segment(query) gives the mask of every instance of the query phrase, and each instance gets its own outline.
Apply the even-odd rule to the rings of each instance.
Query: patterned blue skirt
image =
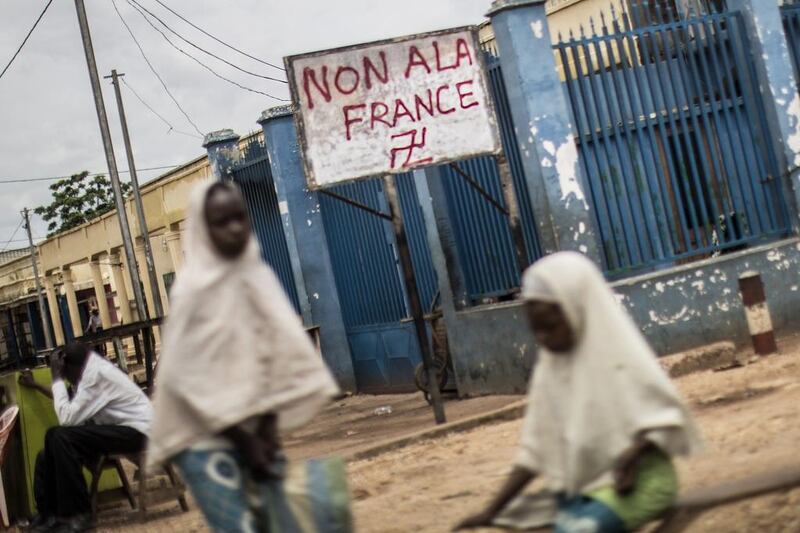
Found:
[[[344,461],[337,459],[311,460],[290,465],[284,460],[277,461],[275,469],[284,475],[283,479],[255,481],[249,473],[247,466],[241,455],[234,449],[186,450],[172,460],[178,467],[211,528],[218,533],[349,533],[353,530]]]

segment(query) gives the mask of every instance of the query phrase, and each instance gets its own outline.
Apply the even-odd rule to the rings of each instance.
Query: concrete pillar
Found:
[[[800,174],[800,99],[790,51],[786,38],[778,2],[763,0],[728,0],[728,9],[741,11],[750,42],[750,48],[761,91],[770,135],[775,141],[776,154],[783,184],[790,205],[791,223],[795,232],[800,231]]]
[[[322,354],[343,390],[356,391],[356,386],[351,354],[330,257],[317,194],[306,189],[306,181],[297,143],[297,134],[290,106],[278,106],[264,112],[259,122],[263,129],[282,218],[284,230],[304,320],[307,326],[315,325],[320,327]]]
[[[68,267],[62,267],[62,272],[63,284],[67,301],[69,314],[74,336],[77,338],[83,336],[83,326],[80,317],[76,294],[74,287],[73,277],[71,269]]]
[[[91,260],[90,265],[91,269],[92,281],[103,328],[107,328],[111,327],[111,318],[107,301],[107,297],[105,291],[105,286],[102,275],[100,264],[97,260]]]
[[[57,296],[54,284],[51,276],[45,275],[43,278],[46,295],[49,309],[50,321],[54,334],[54,338],[56,346],[63,346],[65,343],[65,337],[61,321]]]
[[[166,232],[165,237],[170,257],[175,274],[179,271],[183,262],[183,254],[180,231],[176,229],[171,229]]]
[[[227,179],[231,168],[239,159],[240,155],[238,144],[240,137],[230,129],[223,129],[206,134],[204,141],[202,146],[207,150],[209,162],[214,178],[218,180]]]
[[[123,271],[123,266],[118,252],[113,252],[108,255],[112,271],[113,288],[116,293],[117,304],[120,312],[119,318],[122,324],[129,324],[134,321],[130,305],[127,288],[125,282]]]
[[[582,172],[571,124],[570,108],[557,73],[548,27],[544,0],[494,0],[489,14],[498,46],[502,69],[530,196],[536,217],[541,245],[546,254],[561,250],[580,251],[599,264],[601,259],[594,221],[585,194],[587,187]]]

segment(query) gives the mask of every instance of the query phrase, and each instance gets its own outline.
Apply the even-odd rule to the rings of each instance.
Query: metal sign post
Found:
[[[396,175],[384,175],[383,180],[385,193],[390,211],[392,224],[397,244],[400,263],[403,274],[412,318],[414,322],[416,332],[426,373],[428,377],[429,390],[436,423],[441,424],[446,422],[446,418],[439,388],[439,381],[436,369],[433,363],[424,315],[414,272],[409,245],[403,222],[401,207],[395,180]]]

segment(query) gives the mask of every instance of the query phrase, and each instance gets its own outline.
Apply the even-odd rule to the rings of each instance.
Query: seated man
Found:
[[[144,449],[152,418],[152,408],[149,400],[136,384],[112,363],[81,344],[71,342],[64,350],[52,353],[50,366],[53,379],[52,393],[26,373],[20,377],[20,383],[52,396],[60,426],[47,430],[44,449],[37,458],[34,486],[34,490],[39,516],[34,530],[66,532],[85,531],[91,527],[89,495],[82,470],[83,465],[94,465],[102,454],[139,453]],[[70,398],[63,378],[72,385],[74,392]]]

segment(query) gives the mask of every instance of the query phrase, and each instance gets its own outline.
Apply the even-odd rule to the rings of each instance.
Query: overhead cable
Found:
[[[192,120],[171,92],[167,86],[163,79],[148,58],[139,42],[128,24],[119,10],[115,0],[112,0],[112,4],[118,16],[138,48],[143,58],[166,92],[187,120],[199,135],[205,135]]]
[[[19,46],[16,51],[7,64],[0,73],[0,79],[6,73],[21,51],[49,8],[53,1],[54,0],[49,0],[29,31]]]
[[[165,118],[144,100],[132,86],[128,83],[124,77],[120,78],[125,86],[129,89],[136,99],[170,128],[167,133],[172,132],[195,138],[202,139],[204,138],[192,133],[182,131],[177,129]]]
[[[72,177],[70,176],[51,176],[53,177],[30,178],[18,178],[0,179],[0,184],[22,183],[48,181],[55,181]],[[161,166],[137,169],[140,172],[157,170],[172,169],[181,165],[169,165],[167,166]],[[91,173],[87,175],[89,177],[104,176],[108,174],[105,172],[101,172],[99,173]],[[129,170],[119,170],[119,174],[129,173]]]
[[[2,249],[0,252],[1,253],[6,251],[9,245],[12,241],[21,227],[22,227],[23,222],[22,218],[19,223],[9,239],[7,240]]]
[[[181,20],[210,38],[232,50],[236,51],[244,56],[263,64],[285,72],[285,68],[261,59],[245,52],[235,47],[216,37],[190,21],[160,0],[154,0],[159,4]]]
[[[195,43],[184,37],[166,23],[159,17],[136,0],[127,0],[132,7],[136,7],[145,12],[151,17],[160,23],[166,29],[171,33],[189,45],[205,54],[218,60],[242,72],[255,77],[285,84],[286,80],[260,74],[247,70],[203,48]]]
[[[218,73],[212,68],[187,52],[176,44],[159,28],[153,23],[144,11],[140,9],[134,4],[130,2],[129,3],[155,31],[159,33],[170,46],[179,52],[192,60],[218,78],[223,80],[243,90],[265,96],[278,101],[288,101],[287,99],[281,98],[268,93],[245,86]]]

